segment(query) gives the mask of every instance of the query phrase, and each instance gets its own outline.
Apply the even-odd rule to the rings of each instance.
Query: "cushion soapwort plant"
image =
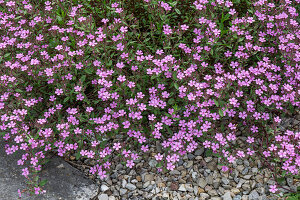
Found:
[[[158,170],[173,170],[179,157],[200,147],[205,147],[224,159],[223,171],[227,171],[236,160],[260,155],[265,166],[272,170],[275,181],[281,176],[294,176],[299,174],[300,161],[299,150],[300,133],[294,130],[277,130],[282,118],[299,112],[300,76],[298,1],[269,1],[263,0],[247,2],[240,11],[241,1],[232,0],[158,1],[154,0],[134,1],[38,1],[0,1],[0,50],[1,75],[0,80],[0,123],[1,135],[7,143],[5,147],[7,155],[23,149],[23,155],[17,164],[24,166],[21,174],[28,178],[29,192],[37,194],[45,192],[42,187],[45,183],[38,175],[51,152],[66,158],[76,154],[76,159],[89,158],[96,160],[96,165],[90,167],[90,173],[104,179],[113,167],[111,163],[112,155],[118,155],[126,167],[132,168],[137,160],[150,150],[148,145],[159,142],[165,151],[155,154]],[[246,139],[246,148],[241,148],[236,141],[240,134]],[[276,193],[280,184],[270,185],[270,191]]]

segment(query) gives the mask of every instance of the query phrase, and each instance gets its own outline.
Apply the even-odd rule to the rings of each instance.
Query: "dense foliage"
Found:
[[[155,155],[159,170],[173,170],[180,156],[204,146],[216,155],[224,158],[223,171],[230,170],[230,164],[247,157],[260,156],[265,165],[273,171],[275,180],[280,176],[299,175],[300,159],[300,133],[292,130],[279,131],[278,126],[282,118],[300,111],[300,91],[299,0],[260,1],[236,0],[187,0],[173,1],[141,0],[119,1],[97,0],[64,0],[56,1],[0,0],[0,134],[7,143],[5,147],[8,155],[20,150],[25,150],[17,164],[24,166],[22,173],[29,181],[31,192],[37,194],[44,192],[38,174],[51,151],[64,158],[75,154],[77,159],[82,157],[94,159],[98,162],[89,171],[104,179],[112,168],[110,160],[113,155],[121,155],[125,166],[132,168],[136,160],[149,150],[149,146],[158,141],[165,151]],[[246,138],[247,148],[241,149],[235,141],[239,134]],[[272,185],[270,191],[276,193],[278,185]],[[117,136],[121,142],[113,142]]]

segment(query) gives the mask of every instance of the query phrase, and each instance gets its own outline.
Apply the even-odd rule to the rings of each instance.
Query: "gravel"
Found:
[[[151,152],[164,152],[164,148],[157,142],[152,146],[150,146],[148,157],[143,160],[136,161],[136,165],[131,169],[123,166],[118,159],[114,160],[111,174],[104,181],[96,178],[96,182],[100,187],[101,194],[97,195],[99,200],[128,200],[152,199],[156,200],[165,199],[180,200],[178,199],[195,200],[281,200],[286,192],[282,190],[280,195],[276,195],[272,194],[267,190],[270,184],[275,184],[268,169],[262,168],[262,164],[258,158],[251,159],[249,158],[244,160],[238,159],[233,164],[229,166],[232,171],[222,172],[220,166],[223,160],[212,156],[205,157],[204,148],[200,148],[193,152],[181,157],[174,170],[165,172],[157,172],[156,167],[158,163],[154,158],[155,154]],[[285,187],[292,189],[300,186],[300,182],[287,177]],[[243,144],[244,140],[240,135],[237,144]],[[93,162],[90,160],[85,163]]]

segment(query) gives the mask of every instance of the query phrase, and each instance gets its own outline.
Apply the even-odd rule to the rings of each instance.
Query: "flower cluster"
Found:
[[[144,155],[155,141],[161,143],[165,153],[156,153],[155,158],[158,162],[158,171],[163,167],[168,170],[174,170],[179,157],[202,146],[223,157],[227,164],[233,163],[248,156],[261,156],[265,163],[275,173],[284,172],[288,175],[295,175],[299,173],[300,165],[300,133],[292,130],[281,131],[277,129],[281,119],[287,114],[295,114],[300,108],[300,81],[299,24],[296,19],[298,15],[295,5],[300,1],[285,0],[280,3],[269,3],[265,0],[253,1],[241,12],[238,2],[227,0],[197,0],[192,3],[179,3],[148,0],[135,5],[149,14],[145,19],[142,13],[133,12],[125,2],[116,2],[97,10],[92,10],[86,1],[47,1],[37,6],[25,0],[0,0],[0,63],[1,67],[0,82],[0,134],[7,143],[5,148],[8,155],[20,150],[26,151],[17,164],[23,166],[22,175],[39,181],[36,175],[41,169],[48,152],[54,152],[63,157],[68,157],[75,154],[77,159],[82,158],[94,159],[98,164],[90,168],[90,172],[104,179],[114,166],[110,160],[113,155],[121,155],[121,160],[129,169],[135,165],[135,161]],[[247,148],[236,148],[236,140],[241,133],[246,138]],[[41,186],[32,181],[33,187],[31,192],[37,194],[44,192]],[[269,191],[276,192],[276,185],[272,185]],[[272,166],[275,162],[279,164],[279,169]],[[221,170],[226,171],[228,167],[224,165]]]

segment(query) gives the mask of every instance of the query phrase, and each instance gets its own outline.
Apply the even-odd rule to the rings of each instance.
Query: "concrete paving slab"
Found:
[[[27,196],[23,195],[22,200],[88,200],[93,197],[97,194],[98,188],[93,182],[85,177],[82,172],[74,168],[69,164],[62,159],[58,157],[53,157],[50,162],[46,164],[43,170],[40,175],[43,179],[49,180],[45,186],[47,193],[42,195],[34,196]],[[25,178],[21,174],[21,167],[17,165],[17,160],[21,158],[21,153],[17,152],[13,155],[6,155],[4,148],[5,143],[0,138],[0,200],[18,200],[18,189],[22,189],[26,187]]]

